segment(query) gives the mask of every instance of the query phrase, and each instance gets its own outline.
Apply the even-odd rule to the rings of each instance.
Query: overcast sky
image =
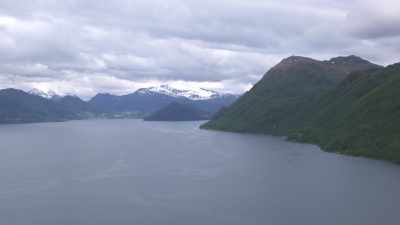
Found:
[[[385,65],[400,61],[400,0],[394,0],[250,0],[109,0],[19,0],[0,0],[0,88],[16,87],[26,90],[37,88],[45,91],[52,90],[62,94],[74,94],[87,98],[99,92],[107,92],[121,94],[132,92],[138,88],[167,83],[180,87],[200,86],[216,90],[239,93],[249,88],[272,66],[285,57],[292,55],[301,55],[321,59],[327,59],[334,56],[356,54],[373,62]]]

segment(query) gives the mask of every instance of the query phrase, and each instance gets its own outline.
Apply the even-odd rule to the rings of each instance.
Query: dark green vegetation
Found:
[[[173,102],[161,109],[147,117],[143,118],[147,121],[190,121],[205,120],[210,118],[211,114],[203,111],[190,104],[185,104],[181,103]]]
[[[230,107],[218,114],[217,118],[202,126],[205,128],[211,128],[230,131],[242,132],[265,133],[277,135],[286,135],[289,129],[296,127],[302,123],[301,116],[308,110],[307,106],[312,102],[318,99],[320,95],[332,89],[340,83],[347,75],[353,71],[367,69],[379,68],[379,67],[355,56],[343,57],[334,58],[328,61],[319,61],[303,57],[293,56],[283,60],[269,71],[263,77],[249,92],[244,95]]]
[[[291,57],[284,60],[268,72],[259,83],[230,107],[226,108],[217,114],[214,119],[202,126],[204,128],[240,132],[262,133],[287,136],[292,140],[319,144],[323,149],[348,154],[364,156],[400,162],[400,65],[396,64],[385,68],[380,67],[354,56],[337,58],[327,61],[318,61],[301,57]]]
[[[380,70],[360,72],[352,74],[336,88],[319,99],[308,112],[312,113],[308,116],[306,126],[292,130],[289,134],[289,139],[307,142],[317,143],[323,148],[330,151],[336,151],[341,153],[364,156],[375,158],[383,159],[400,163],[400,64],[396,64]]]

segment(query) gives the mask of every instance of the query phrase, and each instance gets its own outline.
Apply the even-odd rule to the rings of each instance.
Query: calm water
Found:
[[[398,225],[400,220],[400,167],[389,163],[325,153],[314,146],[287,142],[279,138],[264,136],[234,134],[199,130],[197,122],[170,123],[145,122],[137,120],[96,120],[56,123],[0,126],[0,225],[201,225],[386,225]]]

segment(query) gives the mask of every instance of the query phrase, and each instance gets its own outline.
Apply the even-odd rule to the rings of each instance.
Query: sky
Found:
[[[141,88],[167,83],[179,88],[201,87],[223,92],[240,93],[247,90],[259,80],[267,70],[284,58],[293,55],[300,55],[322,60],[341,55],[357,55],[378,64],[387,65],[400,61],[400,0],[298,0],[153,0],[4,0],[0,0],[0,88],[39,89],[43,91],[51,90],[61,94],[73,94],[87,99],[98,93],[126,94]]]

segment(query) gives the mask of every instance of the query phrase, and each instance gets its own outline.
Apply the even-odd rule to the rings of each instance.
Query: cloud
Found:
[[[400,37],[400,3],[395,0],[388,0],[380,1],[378,5],[376,1],[368,0],[365,1],[358,1],[358,7],[353,9],[348,15],[348,21],[351,21],[350,27],[355,35],[365,39],[376,39],[390,37]]]
[[[398,61],[400,41],[400,3],[396,0],[381,0],[378,4],[371,0],[283,0],[278,2],[257,0],[222,0],[216,1],[184,0],[140,0],[136,1],[120,0],[110,1],[102,0],[70,1],[42,0],[29,1],[15,0],[0,0],[0,78],[3,87],[10,86],[27,89],[34,87],[44,90],[52,89],[64,93],[71,92],[86,98],[98,92],[127,93],[145,85],[156,85],[164,82],[206,86],[220,90],[238,92],[246,90],[253,84],[272,66],[282,58],[294,54],[324,59],[338,55],[356,54],[378,63],[387,64]]]

